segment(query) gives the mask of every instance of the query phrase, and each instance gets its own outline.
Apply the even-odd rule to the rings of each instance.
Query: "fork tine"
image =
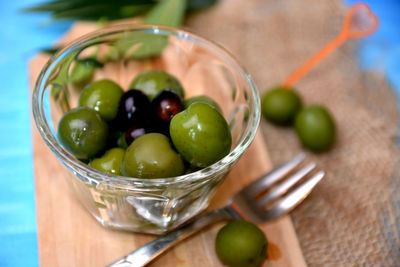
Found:
[[[276,199],[281,196],[286,192],[294,185],[302,179],[314,169],[316,165],[315,163],[310,163],[302,169],[275,187],[272,188],[259,202],[260,205],[264,205]]]
[[[245,194],[253,195],[257,194],[261,192],[287,174],[291,171],[303,161],[305,157],[305,153],[300,153],[292,159],[280,166],[276,168],[272,171],[264,175],[257,180],[246,187],[242,190]]]
[[[314,175],[314,176],[298,187],[290,193],[285,196],[280,200],[270,209],[265,212],[263,216],[264,220],[273,219],[287,213],[293,209],[298,205],[305,199],[315,186],[325,175],[324,171],[320,171]]]

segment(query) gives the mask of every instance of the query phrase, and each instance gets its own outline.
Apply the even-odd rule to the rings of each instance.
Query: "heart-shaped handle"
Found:
[[[379,21],[378,17],[374,14],[368,5],[364,3],[357,3],[350,8],[347,14],[343,25],[342,32],[346,34],[350,38],[359,38],[364,37],[371,34],[376,31],[379,25]]]

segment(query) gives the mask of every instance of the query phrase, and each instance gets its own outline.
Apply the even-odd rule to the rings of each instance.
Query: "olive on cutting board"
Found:
[[[225,264],[232,267],[256,267],[261,265],[265,258],[268,245],[267,239],[263,231],[254,224],[243,220],[236,220],[228,223],[218,231],[215,242],[215,247],[218,258]]]

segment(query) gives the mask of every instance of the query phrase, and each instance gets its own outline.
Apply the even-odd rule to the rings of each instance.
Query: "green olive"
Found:
[[[118,109],[119,101],[123,93],[122,89],[119,85],[112,81],[107,79],[103,79],[94,82],[85,87],[85,88],[81,93],[79,99],[79,106],[89,107],[99,112],[99,113],[105,120],[109,121],[115,118],[117,114]]]
[[[125,150],[121,148],[113,148],[111,149],[106,151],[106,152],[102,157],[93,159],[89,164],[91,167],[107,173],[118,175],[121,175],[121,169],[123,158],[124,158]]]
[[[222,114],[222,111],[220,107],[217,102],[216,102],[212,99],[209,97],[205,95],[198,95],[200,96],[196,96],[186,99],[184,102],[184,107],[185,109],[188,108],[191,104],[201,102],[199,103],[204,103],[208,104],[213,107],[217,110]]]
[[[255,225],[246,221],[238,220],[230,222],[220,229],[216,236],[215,247],[218,258],[226,265],[234,267],[254,267],[262,265],[260,264],[265,260],[268,243],[265,233]]]
[[[159,133],[150,133],[139,137],[132,142],[126,151],[123,162],[122,169],[122,173],[127,176],[141,178],[161,178],[178,176],[184,174],[184,165],[180,156],[172,148],[167,137]]]
[[[292,123],[297,113],[302,107],[302,102],[300,97],[298,93],[293,89],[286,88],[282,87],[276,87],[265,93],[262,98],[262,112],[265,118],[269,121],[276,124],[281,125],[287,125]]]
[[[58,127],[58,138],[61,144],[78,158],[81,159],[87,159],[101,152],[105,147],[108,136],[108,128],[107,124],[95,110],[85,107],[77,107],[65,113],[59,122]]]
[[[304,108],[300,111],[296,117],[295,122],[295,129],[298,136],[303,146],[315,152],[321,152],[329,149],[334,144],[336,135],[336,128],[334,120],[331,114],[325,107],[317,105],[313,105]]]
[[[152,70],[146,71],[141,73],[137,75],[131,83],[130,88],[135,89],[141,90],[151,100],[161,91],[165,89],[170,89],[174,91],[182,98],[184,98],[184,90],[182,86],[179,81],[175,77],[164,71],[158,70]]]
[[[228,154],[230,151],[232,139],[229,127],[223,116],[214,108],[207,104],[201,103],[193,103],[185,110],[175,115],[172,119],[170,125],[170,134],[173,144],[182,157],[191,164],[198,167],[205,167],[216,162]]]

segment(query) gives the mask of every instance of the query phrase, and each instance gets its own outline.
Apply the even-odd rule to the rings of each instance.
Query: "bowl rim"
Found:
[[[253,140],[257,132],[261,117],[260,98],[258,90],[254,81],[251,76],[247,71],[229,51],[217,42],[207,39],[189,31],[166,26],[145,24],[129,23],[125,23],[106,27],[83,35],[67,44],[53,55],[47,62],[42,69],[35,83],[32,95],[32,110],[35,123],[40,135],[46,144],[63,164],[77,174],[90,179],[93,184],[103,183],[117,185],[123,185],[162,186],[184,182],[185,183],[199,182],[210,177],[210,174],[222,172],[242,156]],[[209,166],[194,172],[174,177],[156,178],[142,178],[122,176],[106,173],[93,168],[79,160],[72,154],[61,146],[51,131],[47,121],[43,107],[44,88],[45,82],[44,78],[51,67],[71,49],[78,49],[80,44],[102,35],[107,35],[116,34],[122,31],[139,31],[152,32],[156,34],[163,33],[193,42],[207,49],[212,48],[213,52],[219,56],[237,71],[250,88],[252,93],[251,97],[254,107],[249,113],[247,129],[242,134],[238,142],[226,156]]]

